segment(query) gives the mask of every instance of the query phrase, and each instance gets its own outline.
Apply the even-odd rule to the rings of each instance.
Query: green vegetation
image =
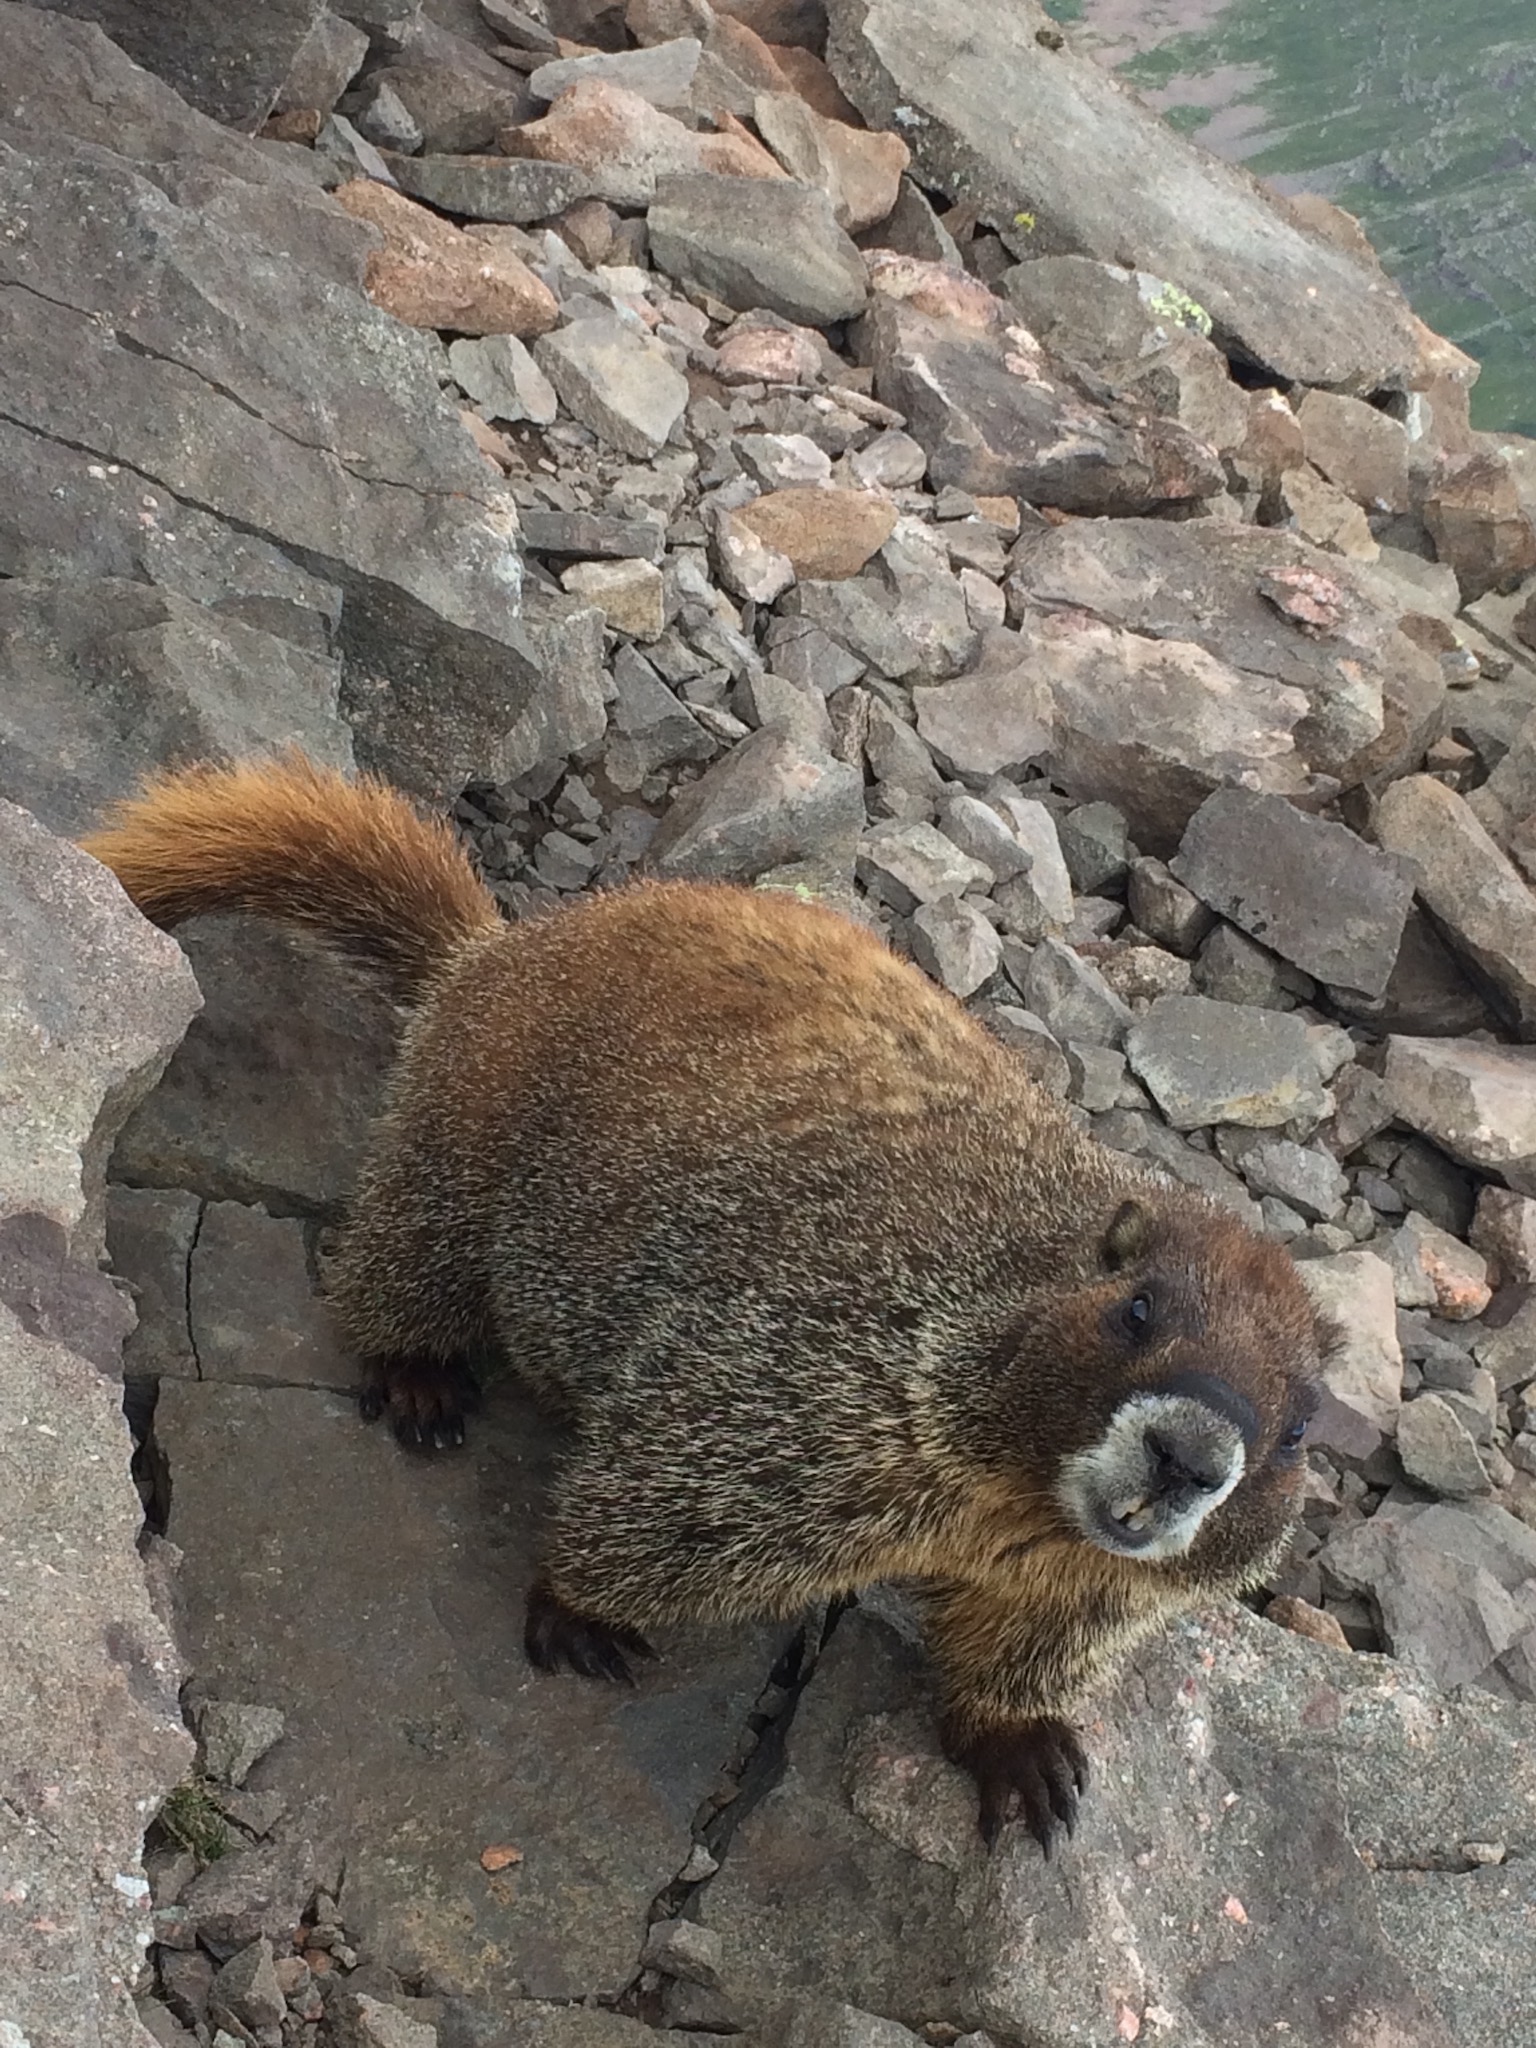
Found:
[[[1322,192],[1359,217],[1388,269],[1401,280],[1421,318],[1483,362],[1473,401],[1476,424],[1536,434],[1536,25],[1530,0],[1480,0],[1476,7],[1448,8],[1395,0],[1363,0],[1349,9],[1332,0],[1232,0],[1209,31],[1171,38],[1126,64],[1123,75],[1140,87],[1168,94],[1169,120],[1198,139],[1207,121],[1213,75],[1235,72],[1238,83],[1222,104],[1251,108],[1255,117],[1246,162],[1256,174]],[[1080,0],[1050,9],[1061,20],[1082,20]]]
[[[156,1818],[158,1827],[170,1841],[193,1854],[204,1864],[214,1861],[224,1854],[229,1844],[228,1826],[209,1790],[198,1780],[189,1778],[167,1796]]]

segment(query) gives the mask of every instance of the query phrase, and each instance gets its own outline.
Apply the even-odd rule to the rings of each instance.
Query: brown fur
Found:
[[[976,1770],[993,1827],[1017,1791],[1042,1839],[1071,1812],[1082,1756],[1060,1719],[1125,1644],[1201,1596],[1251,1581],[1287,1536],[1301,1469],[1276,1446],[1318,1357],[1314,1315],[1288,1256],[1197,1195],[1153,1178],[1086,1137],[961,1007],[853,922],[784,894],[688,884],[640,885],[521,927],[505,926],[451,838],[387,790],[292,763],[166,777],[88,843],[157,919],[238,906],[307,925],[388,966],[417,1000],[339,1260],[333,1295],[344,1327],[399,1414],[429,1435],[456,1422],[453,1358],[489,1333],[529,1381],[575,1414],[577,1437],[556,1490],[528,1639],[534,1653],[620,1673],[641,1628],[675,1617],[784,1614],[883,1577],[919,1581],[946,1695],[948,1747]],[[1263,1435],[1244,1477],[1182,1557],[1154,1563],[1109,1554],[1077,1533],[1053,1492],[1063,1458],[1095,1442],[1127,1394],[1185,1368],[1221,1375],[1254,1405]],[[1128,1290],[1145,1283],[1165,1306],[1155,1342],[1137,1349],[1116,1318]]]

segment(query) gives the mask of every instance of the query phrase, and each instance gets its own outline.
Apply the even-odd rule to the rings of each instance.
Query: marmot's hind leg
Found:
[[[540,1581],[531,1586],[527,1600],[524,1641],[526,1654],[537,1668],[551,1672],[567,1667],[581,1676],[635,1684],[629,1660],[655,1661],[657,1653],[637,1630],[581,1613],[563,1602]]]
[[[454,1242],[446,1218],[453,1204],[423,1205],[419,1179],[392,1163],[374,1163],[365,1172],[354,1208],[325,1276],[325,1291],[344,1339],[361,1364],[360,1409],[365,1419],[374,1420],[388,1410],[396,1437],[410,1448],[439,1449],[463,1444],[466,1416],[478,1399],[478,1387],[466,1360],[488,1337],[487,1301],[478,1266],[463,1244]]]
[[[442,1359],[423,1354],[396,1356],[374,1354],[362,1360],[358,1407],[365,1422],[377,1420],[388,1410],[395,1437],[405,1447],[432,1450],[460,1447],[465,1439],[465,1419],[479,1405],[480,1389],[467,1363],[460,1357]]]

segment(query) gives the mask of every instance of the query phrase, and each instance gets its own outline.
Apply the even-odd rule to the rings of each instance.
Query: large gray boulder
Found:
[[[342,214],[306,170],[196,114],[93,29],[1,0],[0,211],[29,230],[0,242],[0,307],[9,342],[0,363],[8,489],[0,517],[0,565],[39,577],[95,573],[155,581],[216,610],[238,604],[245,621],[342,655],[342,706],[357,730],[359,759],[432,799],[457,791],[472,771],[508,774],[507,739],[536,689],[541,663],[519,621],[521,576],[515,503],[469,440],[438,385],[436,344],[370,304],[361,283],[374,232]]]
[[[1410,315],[1400,292],[1378,269],[1299,227],[1247,172],[1217,160],[1183,138],[1090,58],[1036,38],[1049,19],[1034,0],[830,0],[827,60],[839,84],[872,128],[895,128],[907,142],[921,179],[974,204],[1020,255],[1081,254],[1165,278],[1207,310],[1221,344],[1287,379],[1361,392],[1406,384],[1414,357]]]
[[[120,1351],[133,1311],[96,1264],[104,1239],[104,1162],[123,1119],[153,1084],[199,1003],[192,975],[174,942],[142,921],[106,869],[52,836],[24,810],[0,805],[0,1193],[0,1376],[6,1411],[0,1492],[0,1579],[5,1584],[5,1656],[0,1662],[0,1796],[5,1876],[0,1901],[0,2036],[40,2048],[127,2048],[147,2041],[128,2002],[148,1929],[148,1891],[140,1861],[146,1820],[191,1761],[176,1702],[182,1667],[152,1604],[135,1544],[142,1520],[121,1404]]]

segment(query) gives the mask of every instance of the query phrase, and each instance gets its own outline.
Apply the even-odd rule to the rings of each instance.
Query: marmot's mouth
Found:
[[[1099,1546],[1114,1554],[1140,1557],[1166,1537],[1166,1530],[1160,1525],[1153,1502],[1147,1496],[1139,1496],[1096,1508],[1092,1517],[1094,1527],[1090,1533]]]

